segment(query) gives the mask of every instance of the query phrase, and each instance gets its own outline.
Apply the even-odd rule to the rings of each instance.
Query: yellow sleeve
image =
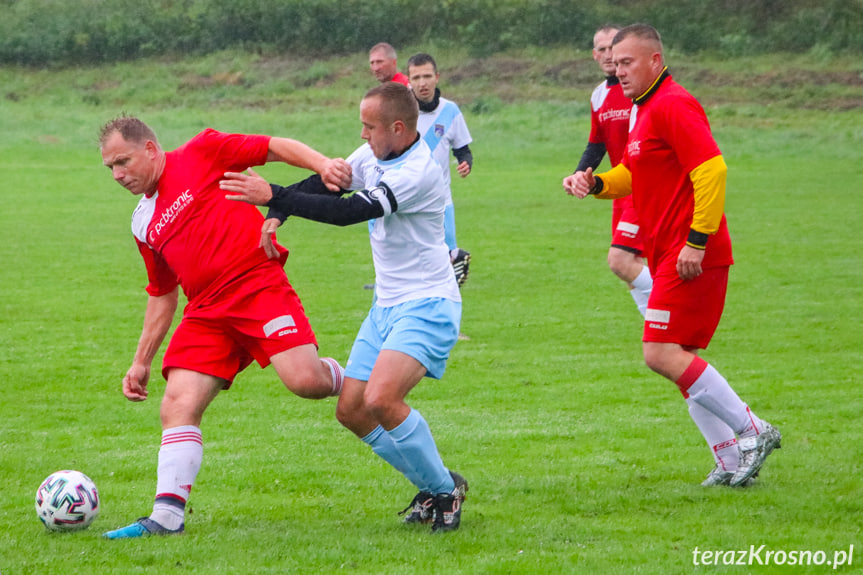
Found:
[[[630,171],[621,163],[610,170],[595,176],[602,182],[602,189],[596,191],[594,195],[598,198],[605,199],[614,199],[624,197],[632,193],[632,176]]]
[[[727,167],[721,155],[706,161],[691,171],[689,175],[694,187],[694,212],[691,227],[695,232],[710,235],[714,234],[718,231],[724,209]]]

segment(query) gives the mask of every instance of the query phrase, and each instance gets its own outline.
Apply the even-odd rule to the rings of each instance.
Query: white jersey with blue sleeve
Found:
[[[461,148],[473,142],[463,115],[458,106],[450,100],[440,97],[439,104],[435,110],[430,112],[420,111],[417,123],[417,129],[432,151],[435,158],[442,168],[446,190],[447,204],[452,204],[451,191],[450,187],[451,183],[450,162],[449,158],[451,150]]]
[[[376,306],[387,307],[422,298],[438,297],[461,302],[444,237],[444,213],[446,202],[446,188],[441,170],[424,140],[420,138],[405,152],[393,160],[378,160],[367,143],[347,157],[352,169],[352,190],[369,190],[369,195],[384,194],[383,184],[391,191],[396,203],[395,209],[387,202],[380,202],[384,207],[384,215],[375,219],[369,233],[375,270],[375,286]]]

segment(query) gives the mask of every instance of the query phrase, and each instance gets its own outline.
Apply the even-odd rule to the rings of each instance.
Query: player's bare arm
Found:
[[[351,169],[349,164],[340,158],[331,159],[303,143],[289,138],[281,138],[273,137],[270,141],[267,161],[281,161],[297,167],[308,169],[320,174],[327,188],[334,192],[349,187],[351,180]]]
[[[144,324],[132,365],[127,372],[123,380],[123,395],[131,401],[144,401],[147,397],[147,385],[153,360],[159,349],[172,323],[178,303],[179,288],[175,288],[170,293],[159,296],[149,296],[144,319]]]

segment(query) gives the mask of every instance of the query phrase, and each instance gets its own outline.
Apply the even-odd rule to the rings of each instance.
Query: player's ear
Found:
[[[155,158],[158,153],[159,149],[159,145],[152,140],[147,140],[145,143],[145,149],[147,153],[150,157]]]

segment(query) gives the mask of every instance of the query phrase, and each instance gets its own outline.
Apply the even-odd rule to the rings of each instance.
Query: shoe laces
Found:
[[[398,515],[402,515],[415,509],[420,512],[427,507],[434,505],[428,501],[434,501],[434,497],[431,493],[425,492],[419,492],[413,499],[408,506],[399,512]]]

